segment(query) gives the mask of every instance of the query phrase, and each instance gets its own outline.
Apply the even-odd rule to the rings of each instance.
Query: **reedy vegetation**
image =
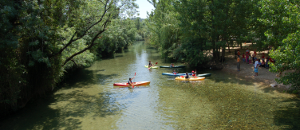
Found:
[[[135,40],[137,34],[134,21],[125,18],[125,16],[132,16],[135,12],[137,5],[133,2],[136,0],[41,0],[34,1],[28,0],[23,1],[17,0],[5,0],[0,2],[0,30],[1,34],[0,57],[0,104],[1,109],[6,109],[23,107],[32,97],[43,94],[47,91],[52,90],[55,86],[60,81],[67,69],[88,66],[95,60],[95,58],[107,53],[112,54],[116,51],[128,46]]]
[[[294,72],[284,76],[277,81],[287,84],[291,84],[295,87],[300,86],[300,63],[299,54],[300,50],[299,35],[299,11],[299,0],[293,0],[288,1],[280,0],[247,0],[182,0],[147,0],[154,6],[155,10],[149,14],[149,19],[147,21],[148,34],[146,38],[146,41],[160,50],[162,58],[172,58],[182,62],[188,63],[192,66],[200,66],[210,62],[217,64],[225,55],[225,47],[233,46],[233,44],[241,46],[243,42],[248,41],[255,42],[254,47],[258,50],[264,50],[271,46],[273,47],[270,56],[277,61],[271,64],[270,71],[277,72],[281,72],[287,70],[293,70]],[[222,49],[222,53],[220,53],[219,49]]]

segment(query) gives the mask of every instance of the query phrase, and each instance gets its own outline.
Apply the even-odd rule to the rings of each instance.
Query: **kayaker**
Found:
[[[133,84],[132,79],[136,78],[134,76],[133,78],[129,78],[128,84],[131,86],[133,86]]]
[[[189,77],[189,75],[187,71],[186,74],[185,78],[188,79]]]
[[[176,74],[177,73],[174,69],[173,72],[173,74]]]
[[[195,77],[196,75],[194,71],[192,71],[192,76]]]
[[[170,66],[171,68],[175,66],[174,65],[172,62]]]
[[[152,67],[153,66],[151,62],[152,61],[149,61],[148,68]]]

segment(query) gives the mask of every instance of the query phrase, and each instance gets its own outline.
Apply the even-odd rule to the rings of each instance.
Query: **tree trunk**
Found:
[[[243,43],[240,44],[240,49],[242,49]]]
[[[215,41],[212,41],[213,51],[213,60],[216,60],[216,54]]]
[[[218,49],[220,49],[216,47],[215,41],[212,41],[213,49],[213,60],[217,62],[218,62],[218,60],[220,56]]]

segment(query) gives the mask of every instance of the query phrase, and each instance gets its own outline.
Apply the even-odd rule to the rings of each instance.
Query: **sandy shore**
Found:
[[[237,71],[237,64],[236,59],[234,54],[235,50],[235,49],[239,49],[242,55],[244,53],[247,47],[249,47],[250,51],[250,53],[253,53],[253,50],[255,50],[248,46],[252,44],[250,43],[244,44],[245,45],[242,50],[238,47],[234,48],[231,48],[231,53],[227,53],[226,60],[225,64],[224,62],[224,68],[221,70],[224,72],[234,75],[239,78],[247,79],[258,83],[263,83],[267,87],[280,90],[288,90],[290,86],[291,85],[287,85],[279,84],[274,80],[279,77],[275,76],[279,73],[274,73],[269,71],[269,69],[263,67],[259,67],[258,70],[258,76],[254,76],[254,66],[252,63],[248,64],[247,63],[242,61],[242,59],[241,57],[240,71]],[[260,51],[262,52],[257,52],[257,58],[261,58],[261,54],[264,53],[265,53],[267,57],[267,51]]]

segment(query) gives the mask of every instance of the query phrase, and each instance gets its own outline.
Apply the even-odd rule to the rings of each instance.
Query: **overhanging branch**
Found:
[[[99,20],[87,28],[82,35],[74,39],[74,38],[78,33],[78,31],[75,32],[72,36],[68,43],[61,49],[60,50],[59,52],[48,57],[52,57],[60,54],[69,46],[74,42],[80,39],[85,36],[90,29],[101,22],[103,19],[108,10],[110,9],[112,5],[110,3],[108,7],[107,7],[109,0],[107,0],[104,6],[104,11],[102,15],[101,16],[100,20]]]
[[[84,52],[89,49],[95,45],[97,44],[95,42],[99,35],[103,33],[105,31],[108,24],[109,21],[110,23],[110,19],[111,15],[110,14],[107,20],[106,20],[102,26],[103,26],[103,29],[98,32],[93,38],[90,45],[85,48],[82,50],[74,54],[66,59],[62,66],[66,65],[66,63],[70,61],[71,59],[72,61],[72,58]]]

